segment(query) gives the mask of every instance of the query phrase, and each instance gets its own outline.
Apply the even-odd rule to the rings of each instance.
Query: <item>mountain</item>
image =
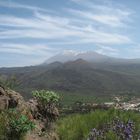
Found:
[[[0,80],[11,80],[13,76],[16,80],[16,85],[15,90],[23,94],[23,96],[27,98],[31,97],[31,90],[41,89],[54,90],[58,92],[62,93],[69,99],[76,96],[81,97],[83,94],[85,99],[88,95],[93,97],[96,96],[104,96],[108,97],[115,94],[120,95],[131,95],[140,96],[140,63],[139,59],[123,59],[113,58],[93,52],[78,53],[70,52],[65,52],[65,53],[57,55],[49,59],[45,62],[39,65],[35,66],[22,67],[12,68],[0,68]],[[70,98],[69,95],[73,95]]]
[[[89,52],[91,51],[87,52],[83,52],[67,51],[63,51],[65,52],[56,55],[50,58],[43,63],[43,64],[47,64],[57,61],[64,63],[64,62],[73,61],[78,59],[82,59],[90,62],[92,61],[93,62],[104,62],[112,58],[101,54],[99,54],[95,52]]]
[[[43,64],[43,65],[52,63],[57,61],[58,62],[64,63],[69,61],[73,61],[78,59],[82,59],[88,61],[88,62],[99,63],[116,64],[120,63],[124,64],[129,63],[139,63],[140,65],[140,59],[129,59],[117,58],[111,57],[101,54],[91,51],[85,52],[81,52],[69,51],[65,51],[63,52],[58,54],[46,60]]]
[[[58,62],[54,62],[47,65],[41,65],[28,67],[16,68],[4,68],[0,69],[0,73],[1,77],[6,75],[8,79],[9,78],[13,76],[16,77],[16,90],[22,93],[23,96],[28,98],[32,95],[30,94],[32,90],[41,89],[54,90],[58,92],[63,93],[66,95],[72,94],[73,95],[78,95],[105,96],[109,97],[108,96],[116,94],[123,94],[123,95],[127,94],[140,95],[140,65],[138,64],[113,64],[105,64],[89,62],[85,60],[81,59],[77,59],[77,60],[65,62],[65,63]]]

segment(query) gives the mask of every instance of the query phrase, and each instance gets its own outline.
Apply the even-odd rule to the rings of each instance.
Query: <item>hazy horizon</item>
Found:
[[[135,58],[140,58],[140,46],[139,37],[140,31],[139,27],[140,15],[139,7],[140,1],[122,0],[114,1],[116,0],[67,0],[69,1],[61,0],[57,1],[51,0],[23,0],[1,0],[0,3],[0,47],[0,67],[8,67],[27,66],[39,64],[51,57],[55,55],[64,51],[72,50],[76,52],[81,52],[92,51],[112,57],[132,59]]]
[[[21,64],[22,65],[17,64],[19,65],[9,66],[0,66],[0,68],[12,68],[16,67],[14,68],[19,67],[25,67],[36,66],[42,64],[46,62],[50,59],[53,59],[53,57],[60,56],[61,56],[65,55],[67,58],[67,55],[73,55],[71,54],[76,55],[87,53],[91,52],[89,53],[96,53],[100,55],[103,55],[109,57],[113,59],[115,58],[116,59],[120,59],[124,60],[122,59],[127,60],[138,60],[136,59],[140,60],[140,58],[128,58],[116,57],[110,56],[103,54],[93,51],[84,51],[80,52],[82,51],[77,52],[79,51],[67,50],[67,51],[63,51],[60,53],[58,53],[49,57],[48,58],[43,60],[40,62],[39,63],[26,65],[25,63],[25,65]],[[78,59],[70,60],[69,61],[74,61],[79,59],[83,59],[84,60],[83,58],[76,58]],[[65,62],[62,62],[58,60],[59,61],[54,61],[50,63],[57,62],[65,63]],[[86,60],[85,60],[85,61],[89,62]],[[48,64],[50,64],[49,62]],[[68,62],[67,60],[66,63],[67,61]]]

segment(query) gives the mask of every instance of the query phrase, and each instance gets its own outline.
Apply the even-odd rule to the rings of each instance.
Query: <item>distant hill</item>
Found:
[[[85,95],[100,96],[104,95],[107,96],[117,94],[127,94],[140,95],[140,66],[139,61],[138,61],[134,63],[134,59],[133,61],[115,61],[116,59],[104,62],[103,61],[97,62],[89,61],[79,58],[79,59],[63,62],[56,61],[52,63],[46,64],[45,63],[37,66],[24,67],[18,68],[1,68],[0,71],[0,75],[3,76],[7,76],[7,79],[8,78],[14,75],[16,77],[17,81],[17,85],[16,90],[22,92],[24,96],[29,97],[29,92],[36,89],[43,89],[56,90],[56,91],[68,94],[76,94]],[[105,56],[106,60],[111,58]]]

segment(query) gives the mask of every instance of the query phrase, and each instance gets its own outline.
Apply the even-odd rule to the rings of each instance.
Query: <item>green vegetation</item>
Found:
[[[7,137],[7,123],[9,119],[9,115],[5,112],[1,112],[0,115],[0,138],[1,140],[5,140]]]
[[[31,96],[30,92],[34,90],[39,90],[43,89],[48,90],[52,90],[57,92],[64,93],[64,100],[62,100],[66,103],[71,104],[71,102],[80,101],[87,102],[89,99],[89,103],[94,97],[100,97],[104,96],[106,98],[113,94],[114,95],[128,95],[139,96],[140,90],[140,64],[125,64],[121,63],[113,64],[101,64],[90,63],[80,60],[82,61],[75,61],[59,65],[55,64],[52,66],[53,65],[41,66],[42,65],[36,66],[17,68],[6,68],[0,69],[0,73],[2,76],[6,76],[9,80],[13,74],[16,78],[16,91],[17,91],[24,94],[22,95],[27,98],[28,100]]]
[[[59,101],[59,97],[56,93],[52,91],[41,90],[39,91],[34,91],[32,92],[33,96],[37,99],[40,104],[42,104],[42,106],[46,106],[48,104],[57,103]]]
[[[0,77],[0,85],[1,85],[6,88],[14,89],[16,86],[16,77],[13,75],[9,77],[1,76]]]
[[[15,110],[6,110],[8,111],[4,111],[0,113],[0,140],[23,140],[26,133],[34,128],[35,128],[35,124],[30,119],[27,115],[22,114],[19,112]]]
[[[105,95],[99,96],[98,95],[96,96],[83,94],[81,93],[82,94],[78,93],[74,93],[62,92],[57,93],[60,95],[61,104],[64,105],[72,105],[76,102],[79,101],[85,103],[90,103],[88,102],[93,103],[100,103],[112,101],[112,96],[108,97],[109,96],[103,96]]]
[[[18,140],[23,137],[26,133],[34,128],[35,128],[35,124],[25,115],[19,114],[18,115],[16,111],[14,115],[14,116],[11,117],[10,120],[9,124],[11,132],[10,133],[10,137],[14,139],[12,140],[15,140],[15,138],[18,138]]]
[[[128,112],[118,110],[110,109],[112,110],[105,111],[101,110],[97,110],[94,112],[87,114],[80,114],[68,116],[59,120],[57,123],[57,131],[60,137],[60,140],[85,140],[88,138],[90,131],[94,128],[101,130],[99,129],[101,129],[108,124],[112,122],[115,118],[119,118],[122,121],[126,122],[130,119],[134,121],[135,127],[133,134],[136,135],[140,133],[140,114],[130,111],[126,111]],[[117,140],[116,136],[117,135],[110,131],[106,133],[107,140]]]
[[[40,114],[40,118],[44,118],[46,127],[47,129],[51,124],[51,122],[55,121],[57,118],[59,114],[58,110],[57,110],[56,106],[59,100],[59,97],[55,92],[51,91],[41,90],[39,91],[33,91],[32,93],[34,97],[35,98],[36,98],[38,105],[38,113]]]

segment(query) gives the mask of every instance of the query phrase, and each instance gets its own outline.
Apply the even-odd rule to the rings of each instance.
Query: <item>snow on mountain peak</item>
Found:
[[[71,55],[76,56],[83,53],[82,51],[78,51],[70,50],[64,50],[62,54],[65,55]]]

